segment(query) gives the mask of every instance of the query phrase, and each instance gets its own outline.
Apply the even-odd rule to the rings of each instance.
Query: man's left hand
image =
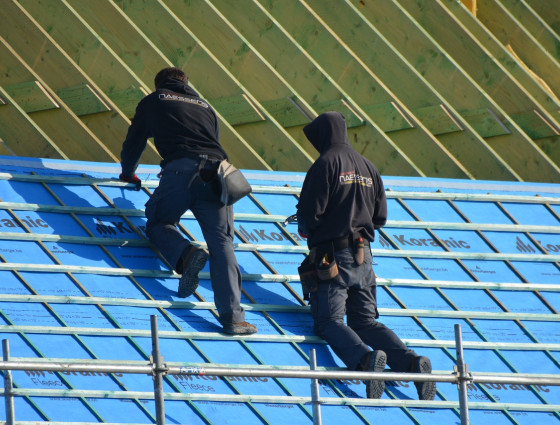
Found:
[[[130,177],[125,177],[122,173],[119,175],[119,179],[126,182],[135,184],[135,188],[138,192],[141,188],[141,181],[136,174]]]

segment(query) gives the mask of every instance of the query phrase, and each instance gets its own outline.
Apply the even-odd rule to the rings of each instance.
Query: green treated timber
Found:
[[[253,55],[258,55],[267,67],[279,80],[295,94],[296,101],[306,116],[312,117],[326,110],[338,110],[346,116],[350,128],[362,126],[363,115],[355,106],[353,100],[341,91],[334,78],[324,74],[323,70],[303,51],[297,41],[275,21],[274,17],[265,15],[269,12],[260,5],[248,3],[251,9],[240,13],[227,2],[207,2],[214,12],[227,17],[222,19],[232,28],[242,28],[235,33],[243,43],[248,46],[241,57],[235,57],[235,65],[241,65]],[[358,137],[350,133],[350,137],[356,144],[356,148],[366,156],[372,155],[372,148],[377,148],[377,165],[381,170],[397,162],[401,163],[400,167],[407,167],[402,161],[412,163],[400,152],[394,152],[399,149],[389,141],[384,134],[371,125],[361,127]],[[302,133],[300,128],[291,128],[290,133],[314,158],[317,154]],[[292,60],[282,63],[278,61],[279,55],[277,48],[281,48]],[[268,95],[268,90],[254,92],[265,99]],[[267,33],[267,38],[258,35],[263,31]],[[294,76],[288,81],[284,76]],[[407,171],[416,175],[418,171]],[[343,99],[339,104],[337,97]],[[273,21],[273,25],[265,23]],[[225,56],[230,54],[225,50]],[[297,75],[293,75],[297,69]],[[247,25],[240,22],[244,21]]]
[[[420,287],[443,288],[468,289],[504,290],[513,291],[533,291],[556,292],[560,292],[560,285],[550,284],[511,283],[507,282],[485,282],[463,281],[446,281],[430,280],[408,279],[386,279],[381,277],[377,277],[377,284],[382,286],[393,287]],[[298,276],[293,277],[297,280]]]
[[[386,229],[428,229],[451,230],[509,232],[520,233],[524,232],[548,234],[560,233],[560,226],[509,224],[479,223],[461,223],[418,221],[406,221],[388,220],[385,226]],[[143,209],[128,209],[105,207],[81,207],[28,203],[0,202],[0,209],[5,210],[82,214],[104,216],[116,216],[143,217],[145,213]],[[67,242],[71,240],[80,241],[87,243],[97,243],[98,238],[91,238],[87,236],[76,236],[45,234],[28,234],[5,232],[0,232],[0,239],[20,238],[24,239],[53,240],[62,238]],[[235,221],[278,223],[283,223],[288,217],[284,215],[240,213],[234,213]],[[140,243],[132,239],[112,239],[107,242],[113,245],[130,241],[130,243]],[[180,216],[186,219],[195,219],[193,213],[189,211]],[[99,238],[103,242],[106,238]]]
[[[470,13],[448,0],[443,1],[439,0],[438,4],[447,9],[453,18],[451,22],[445,14],[438,16],[439,22],[445,27],[452,28],[446,39],[441,39],[441,42],[459,42],[461,47],[471,45],[471,49],[464,49],[455,57],[460,61],[464,68],[468,70],[474,78],[482,82],[487,80],[489,76],[485,67],[477,66],[470,56],[469,51],[473,49],[480,49],[484,55],[494,62],[487,66],[496,66],[509,75],[514,79],[507,84],[516,83],[510,90],[506,90],[506,95],[518,91],[520,86],[530,94],[538,104],[555,117],[560,107],[560,99],[554,95],[548,86],[521,61],[517,60],[515,53],[509,50],[475,17]],[[469,38],[464,37],[454,41],[457,34],[470,34]],[[547,11],[547,17],[555,11],[551,4]],[[539,0],[539,6],[546,4],[548,0]],[[494,78],[492,79],[485,84],[493,85]],[[528,109],[519,107],[519,110]]]
[[[119,108],[127,118],[131,119],[133,118],[138,104],[149,92],[141,87],[130,87],[122,90],[117,90],[113,89],[106,92],[107,96],[114,102],[118,105],[120,105]]]
[[[382,140],[379,136],[369,136],[373,129],[383,132],[377,125],[375,117],[367,115],[363,107],[390,101],[398,102],[401,110],[406,111],[401,102],[376,73],[382,66],[372,68],[366,66],[361,57],[339,39],[335,33],[338,28],[331,28],[313,12],[314,7],[309,7],[305,2],[268,2],[259,0],[259,8],[267,14],[274,23],[307,59],[307,64],[303,61],[304,69],[308,69],[310,60],[313,66],[307,77],[320,76],[312,69],[317,69],[343,93],[351,106],[368,124],[358,131],[349,133],[350,140],[355,141],[357,150],[374,161],[378,167],[386,173],[392,173],[390,167],[395,165],[381,162],[388,157],[386,153],[380,152],[377,140]],[[468,171],[421,125],[416,126],[408,131],[394,131],[387,136],[402,156],[410,161],[425,175],[439,175],[471,177]],[[401,168],[397,168],[395,173],[410,175]],[[384,100],[374,100],[378,96],[383,96]],[[315,85],[308,85],[308,89],[313,89]]]
[[[511,132],[490,108],[479,109],[466,111],[461,111],[461,115],[473,128],[481,137],[486,138],[503,135],[511,134]]]
[[[546,111],[546,120],[553,122],[558,129],[558,112],[560,108],[560,101],[539,78],[532,73],[529,68],[521,63],[512,52],[508,51],[493,34],[470,13],[451,0],[438,0],[425,5],[425,7],[434,7],[429,13],[438,12],[437,18],[428,26],[430,30],[437,24],[446,33],[437,37],[440,42],[452,46],[448,50],[474,78],[482,84],[487,85],[489,90],[494,96],[498,95],[507,103],[516,102],[515,106],[507,112],[515,113],[534,109]],[[560,164],[560,157],[553,153],[558,151],[558,137],[536,139],[535,145],[539,147],[543,153],[548,155],[553,163]],[[481,50],[476,55],[486,56],[485,66],[480,66],[475,58],[471,57],[471,51]],[[498,67],[498,73],[494,78],[490,69]],[[504,140],[500,149],[508,149],[508,143]],[[525,100],[519,95],[515,93],[525,93]],[[503,74],[507,77],[502,79],[499,74]],[[527,104],[527,99],[531,101],[533,105]],[[496,85],[495,81],[500,81],[500,85]],[[540,171],[536,170],[534,174],[538,175]]]
[[[163,308],[171,309],[206,310],[215,309],[215,304],[211,302],[180,302],[149,300],[142,300],[102,297],[47,296],[39,295],[24,295],[0,294],[0,301],[15,303],[41,303],[87,305],[111,305],[118,306]],[[434,317],[443,318],[497,320],[516,320],[544,322],[555,322],[560,321],[560,315],[554,314],[494,312],[469,311],[465,310],[458,311],[440,310],[407,309],[401,308],[397,309],[382,308],[378,309],[382,316],[408,317]],[[301,313],[311,314],[310,306],[262,304],[240,304],[246,311],[267,312]]]
[[[258,125],[245,125],[237,127],[235,131],[244,139],[251,140],[252,149],[271,169],[300,170],[307,169],[312,162],[312,158],[291,138],[279,124],[261,108],[258,101],[226,64],[220,62],[206,44],[214,40],[206,38],[207,34],[197,34],[195,29],[199,22],[191,16],[184,21],[180,20],[186,11],[187,4],[183,3],[179,9],[173,8],[171,3],[135,2],[119,2],[126,16],[132,21],[140,20],[143,31],[149,36],[154,48],[164,55],[170,50],[169,40],[181,39],[181,49],[173,48],[169,55],[174,57],[173,63],[186,69],[189,77],[204,98],[209,99],[233,96],[241,92],[247,95],[252,103],[265,115],[266,120]],[[102,7],[104,2],[95,2],[95,13],[101,18],[105,19],[105,8]],[[164,26],[159,25],[159,21],[153,25],[147,23],[160,17],[168,23]],[[227,153],[234,151],[225,146]],[[92,8],[92,4],[88,2],[88,8]],[[252,80],[257,80],[252,73]]]
[[[304,125],[308,124],[312,120],[299,106],[296,99],[292,96],[288,97],[262,102],[263,107],[284,127],[286,128]]]
[[[42,24],[45,28],[49,28],[49,33],[65,51],[68,55],[75,59],[77,64],[83,69],[91,79],[97,82],[99,86],[123,112],[127,109],[132,109],[133,115],[135,104],[146,94],[140,89],[143,85],[126,64],[115,55],[100,34],[96,33],[93,29],[73,8],[70,3],[64,0],[60,1],[40,3],[33,0],[20,0],[20,4]]]
[[[227,71],[227,67],[219,63],[200,41],[195,39],[189,29],[161,2],[122,1],[112,2],[94,2],[80,3],[80,13],[85,16],[93,14],[119,36],[118,42],[112,44],[113,49],[146,81],[152,81],[155,74],[164,66],[178,66],[184,68],[194,89],[205,99],[212,99],[231,96],[244,91]],[[285,137],[279,134],[271,135],[262,133],[272,131],[273,126],[266,122],[259,129],[244,127],[234,128],[219,114],[221,126],[221,142],[233,162],[240,168],[265,169],[272,170],[280,167],[276,153],[281,150],[294,161],[289,168],[308,168],[312,161],[305,155],[300,155],[297,147],[290,141],[282,146]],[[107,7],[116,10],[120,16],[123,28],[113,22],[108,22]],[[131,51],[139,52],[141,58],[128,58]],[[164,28],[158,23],[166,22]]]
[[[556,96],[560,98],[560,63],[557,58],[551,56],[527,30],[523,27],[523,23],[515,18],[501,0],[477,0],[478,13],[477,14],[478,19],[505,45],[511,45],[515,54],[519,56],[523,61],[538,77],[543,79],[547,86],[551,88]]]
[[[238,403],[267,404],[311,404],[315,401],[311,397],[297,396],[274,396],[258,395],[191,393],[187,394],[181,393],[171,393],[165,392],[163,396],[165,400],[221,402]],[[447,401],[435,401],[388,399],[378,399],[321,397],[317,401],[324,405],[339,406],[349,406],[406,408],[431,409],[459,409],[459,402]],[[67,390],[45,389],[28,389],[18,388],[13,390],[14,395],[26,397],[36,396],[49,397],[81,397],[107,399],[154,399],[154,392],[128,391],[124,392],[96,390]],[[469,409],[497,411],[504,411],[555,412],[559,410],[560,405],[550,404],[509,403],[491,402],[487,403],[481,402],[469,402]],[[28,425],[42,424],[42,422],[33,422]],[[87,423],[77,422],[78,425],[90,425]],[[4,390],[0,390],[0,394],[4,394]],[[55,421],[48,424],[57,424]],[[20,423],[27,425],[24,421]]]
[[[56,92],[57,88],[70,86],[84,82],[84,77],[75,66],[43,29],[38,26],[32,18],[16,1],[5,1],[0,9],[0,19],[6,22],[10,21],[9,30],[4,26],[0,26],[0,37],[2,38],[3,50],[9,52],[0,63],[0,69],[2,74],[6,68],[11,71],[9,75],[13,78],[38,81],[44,86],[50,88],[49,93]],[[62,103],[60,108],[37,112],[33,114],[33,120],[57,145],[66,156],[78,160],[88,160],[118,162],[118,153],[111,152],[103,142],[66,106]]]
[[[92,88],[89,84],[83,84],[81,85],[64,88],[57,90],[57,95],[66,103],[73,113],[80,116],[110,111],[112,109],[103,100]]]
[[[513,120],[524,130],[527,135],[533,139],[545,138],[553,136],[560,136],[560,130],[550,122],[545,119],[545,117],[536,110],[533,110],[522,113],[510,115]]]
[[[389,132],[401,130],[411,129],[415,127],[414,123],[409,119],[397,105],[395,102],[388,102],[388,103],[366,106],[363,109],[379,126],[384,132]]]
[[[495,261],[546,262],[552,263],[560,262],[560,255],[532,253],[531,254],[501,253],[461,252],[407,250],[373,249],[372,253],[381,257],[404,258],[458,259],[464,260]],[[234,243],[234,247],[236,251],[242,251],[251,252],[255,251],[264,252],[291,253],[298,253],[305,254],[309,252],[307,246],[292,246],[269,244]],[[93,268],[82,266],[72,266],[72,270],[78,273],[82,272],[86,273],[92,270],[109,274],[117,273],[127,275],[133,273],[151,274],[146,271],[132,271],[128,269],[100,268]],[[18,267],[27,269],[37,267],[29,264],[11,263],[0,264],[0,270],[12,270]],[[40,265],[42,269],[47,270],[55,269],[59,266]],[[197,241],[196,245],[201,247],[206,248],[206,243]]]
[[[65,0],[41,2],[30,0],[22,0],[18,3],[41,25],[63,53],[63,57],[54,59],[52,66],[65,66],[64,61],[72,61],[74,67],[69,67],[58,73],[66,79],[61,81],[54,72],[48,71],[49,84],[57,91],[70,87],[89,86],[107,107],[106,113],[95,113],[81,114],[80,109],[75,110],[80,118],[117,157],[129,124],[128,118],[133,116],[137,102],[141,99],[142,91],[133,90],[133,93],[127,94],[132,88],[141,87],[142,83],[110,49],[102,38],[98,36]],[[143,155],[143,163],[159,164],[160,158],[150,141]],[[95,98],[89,101],[94,103],[92,111],[95,111]],[[69,106],[73,110],[74,105],[79,106],[74,102]]]
[[[359,127],[365,125],[364,118],[360,117],[355,111],[351,109],[347,102],[343,100],[335,100],[320,104],[314,104],[312,105],[318,113],[322,113],[330,111],[337,111],[343,113],[341,114],[345,117],[347,128]]]
[[[404,198],[409,199],[429,199],[438,200],[494,202],[531,203],[542,204],[560,204],[560,197],[546,196],[524,196],[518,195],[496,194],[440,192],[421,192],[399,191],[391,190],[386,192],[387,198],[394,199]],[[133,184],[126,183],[116,179],[101,179],[82,177],[62,177],[39,175],[30,175],[6,173],[0,173],[0,179],[5,180],[52,183],[76,185],[93,184],[102,186],[119,187],[134,187]],[[296,195],[300,193],[300,187],[252,185],[253,192],[260,193],[291,194]],[[154,180],[142,182],[143,187],[156,188],[160,182]],[[495,190],[500,190],[499,186]]]
[[[560,37],[560,9],[556,7],[557,5],[556,0],[525,0],[528,4],[539,16],[541,18],[548,23],[552,30]]]
[[[290,76],[289,84],[298,94],[297,103],[304,102],[306,106],[319,112],[329,109],[339,110],[345,115],[351,129],[366,124],[349,135],[356,149],[375,160],[379,168],[385,169],[386,165],[379,163],[379,159],[393,156],[380,150],[379,141],[375,147],[371,140],[384,140],[383,134],[375,135],[374,126],[381,131],[395,130],[394,123],[389,123],[386,115],[379,117],[372,117],[361,107],[360,96],[369,104],[373,102],[380,104],[397,101],[382,83],[360,66],[359,61],[347,62],[344,74],[339,78],[329,75],[316,58],[305,51],[304,47],[270,12],[276,11],[257,3],[250,4],[251,9],[242,11],[235,8],[235,4],[227,1],[213,1],[212,5],[221,11],[234,26],[243,29],[243,34],[258,53],[262,55],[278,74],[280,78]],[[403,133],[397,136],[391,135],[390,140],[401,150],[404,140],[413,140],[418,146],[419,140],[431,137],[422,128],[415,128],[413,134]],[[342,110],[336,104],[325,109],[321,104],[336,96],[343,98]],[[291,133],[305,146],[309,145],[298,128],[294,128]],[[307,124],[308,108],[298,105],[305,117],[300,116],[298,124]],[[340,55],[340,49],[332,50],[331,45],[337,43],[334,37],[324,46],[325,50]],[[305,13],[292,14],[303,20]],[[280,8],[286,4],[275,3],[274,8]],[[282,57],[290,57],[290,61],[282,60]],[[447,172],[444,166],[440,171]],[[435,163],[440,164],[439,157]],[[337,58],[332,62],[340,62]],[[281,20],[284,16],[277,15]],[[416,155],[415,162],[420,157]]]
[[[315,343],[326,344],[325,340],[313,335],[285,335],[265,334],[239,335],[233,336],[215,332],[201,332],[167,331],[161,330],[157,333],[159,338],[168,339],[216,340],[221,341],[244,340],[255,342],[304,343]],[[0,325],[0,333],[16,333],[20,332],[28,334],[69,335],[125,336],[134,337],[151,337],[151,330],[114,328],[71,327],[8,325]],[[560,351],[560,344],[554,343],[528,343],[463,341],[463,348],[468,349],[532,351]],[[403,342],[408,346],[438,348],[455,348],[455,340],[439,340],[413,339],[403,338]]]
[[[249,364],[233,363],[212,363],[213,367],[219,368],[238,369],[252,368],[256,370],[270,370],[268,369],[287,371],[309,371],[309,368],[299,366],[283,365]],[[69,358],[43,358],[10,356],[11,361],[25,363],[29,362],[38,367],[44,365],[50,370],[53,364],[84,365],[83,359]],[[111,367],[131,366],[140,369],[148,365],[147,361],[135,360],[88,359],[88,363],[98,366],[107,365]],[[493,372],[492,375],[498,377],[514,378],[518,377],[526,379],[554,379],[558,378],[558,374],[517,373],[497,372]],[[195,367],[203,368],[208,366],[208,363],[196,362],[184,362],[170,361],[165,364],[170,368]],[[348,372],[347,368],[334,366],[318,366],[316,370]],[[488,376],[487,373],[477,372],[472,372],[473,376]],[[441,370],[432,372],[440,375],[444,375],[450,372]],[[7,362],[0,362],[4,366]]]
[[[453,53],[449,54],[450,46],[446,52],[437,41],[446,35],[431,37],[425,29],[429,26],[430,30],[439,24],[429,11],[436,1],[427,4],[405,0],[388,2],[378,1],[365,3],[365,11],[383,30],[386,35],[409,61],[436,90],[452,102],[455,109],[459,111],[463,110],[478,109],[485,107],[494,109],[507,119],[507,114],[502,109],[511,112],[518,105],[514,105],[512,99],[526,108],[537,105],[527,97],[527,93],[520,89],[512,81],[508,90],[497,91],[494,83],[492,89],[484,90],[483,82],[471,77],[453,58]],[[494,136],[492,144],[487,145],[505,162],[510,166],[521,179],[527,180],[538,174],[541,181],[556,181],[560,176],[560,168],[545,155],[527,135],[513,125],[512,133],[505,136]],[[420,15],[426,22],[423,29],[409,12]],[[496,92],[502,96],[495,102]],[[477,61],[488,60],[484,57],[478,57]],[[353,0],[359,10],[360,2]],[[399,3],[407,6],[406,11]],[[388,18],[389,12],[394,20]]]
[[[281,123],[263,106],[262,102],[272,100],[279,95],[283,97],[296,98],[301,102],[303,98],[291,85],[264,57],[244,36],[245,31],[241,31],[229,21],[228,16],[220,12],[213,2],[203,1],[195,4],[172,0],[165,2],[171,12],[181,20],[193,34],[195,38],[209,50],[222,63],[227,65],[227,70],[235,79],[238,85],[244,88],[246,94],[260,111],[269,125],[274,125],[281,128],[284,136],[292,139],[298,147],[312,158],[316,157],[317,153],[309,149],[309,142],[302,143],[303,133],[294,138],[293,132],[285,131]],[[250,132],[264,131],[265,127],[262,123],[252,126],[246,126],[238,131]],[[336,110],[347,109],[334,98],[335,102],[328,106],[328,110]],[[349,126],[353,126],[352,114],[347,114],[344,110]],[[311,111],[312,107],[307,104],[303,109]]]
[[[418,119],[435,135],[464,131],[459,122],[454,118],[449,110],[443,105],[436,105],[413,110],[413,112]]]
[[[432,87],[423,75],[413,67],[385,35],[385,31],[381,31],[374,25],[374,21],[360,14],[360,7],[355,7],[348,2],[341,3],[341,7],[333,9],[323,2],[313,0],[307,2],[345,44],[345,46],[364,67],[375,72],[411,111],[411,118],[421,123],[423,122],[414,116],[414,110],[433,105],[444,104],[449,111],[453,110],[446,99]],[[433,160],[440,157],[434,154],[440,150],[460,166],[470,178],[479,178],[516,179],[517,177],[507,164],[490,149],[478,135],[471,131],[458,133],[443,133],[436,137],[431,133],[431,142],[421,143],[414,137],[401,146],[409,156],[417,161],[428,161],[431,169],[428,175],[436,175],[443,172],[442,164]],[[405,131],[392,133],[392,137],[412,135],[412,132]],[[480,149],[469,147],[474,142],[475,146],[482,145]],[[453,136],[451,141],[446,138],[447,134]],[[365,2],[360,4],[370,5],[372,3]],[[381,16],[376,11],[374,16]],[[394,26],[401,26],[400,22]]]
[[[261,122],[265,120],[263,114],[251,103],[246,95],[242,94],[225,98],[212,99],[210,102],[214,108],[218,110],[231,125],[236,125]],[[284,98],[275,100],[267,101],[262,103],[263,107],[284,127],[289,127],[306,124],[310,122],[309,118],[296,105],[290,98]],[[364,120],[348,107],[343,100],[334,100],[326,103],[312,105],[318,113],[330,111],[339,111],[345,116],[348,128],[365,125]]]
[[[60,106],[48,92],[40,82],[36,81],[27,82],[4,86],[5,91],[9,94],[14,101],[17,102],[26,113],[30,113],[40,111],[59,108]]]
[[[266,119],[261,112],[250,102],[248,97],[242,93],[238,95],[232,96],[226,98],[210,99],[209,101],[214,108],[233,126],[238,125],[263,121]]]
[[[152,90],[154,75],[163,67],[176,65],[166,58],[152,42],[144,37],[142,33],[114,2],[100,1],[93,2],[73,1],[65,1],[65,4],[95,38],[91,40],[92,45],[100,44],[101,49],[94,57],[86,55],[88,70],[104,88],[107,95],[119,105],[120,110],[129,118],[133,117],[138,101]],[[221,140],[230,158],[236,165],[254,169],[271,169],[267,165],[246,142],[236,134],[229,125],[221,125]],[[150,141],[149,144],[150,152],[144,151],[148,163],[159,163],[160,159]],[[76,54],[80,54],[81,45],[78,39],[70,47]],[[118,142],[122,144],[123,134],[127,133],[125,128],[118,137]],[[105,71],[112,68],[110,74]],[[62,37],[61,43],[67,38]],[[171,40],[178,40],[175,36]],[[101,57],[97,61],[97,54]],[[149,153],[154,154],[152,159]]]
[[[506,0],[501,0],[502,5],[507,8],[511,15],[521,23],[524,29],[532,35],[542,48],[543,48],[553,57],[560,62],[560,36],[549,26],[544,18],[540,16],[531,6],[530,1]],[[541,0],[541,3],[546,3],[546,0]],[[552,12],[549,7],[548,14]]]
[[[264,404],[310,404],[315,401],[310,397],[296,396],[277,396],[233,394],[183,393],[167,392],[163,394],[164,400],[197,401]],[[324,405],[338,406],[391,407],[429,409],[459,409],[459,402],[447,401],[404,400],[396,399],[378,399],[321,397],[317,400]],[[44,397],[85,397],[93,399],[154,399],[154,392],[126,391],[80,390],[34,389],[16,388],[12,390],[13,395],[25,397],[37,396]],[[468,409],[498,411],[506,411],[555,412],[560,410],[560,405],[552,404],[542,404],[485,402],[469,402]],[[87,423],[77,422],[76,424],[90,425]],[[32,424],[42,424],[42,422],[34,422]],[[55,421],[48,424],[57,424]],[[3,388],[0,394],[4,394]]]
[[[400,287],[407,286],[420,287],[478,289],[522,291],[533,291],[560,292],[560,285],[548,284],[540,284],[493,282],[451,281],[441,281],[406,279],[385,279],[381,277],[377,279],[379,285],[391,287]],[[179,278],[170,271],[137,270],[108,268],[101,268],[54,265],[36,265],[9,263],[4,266],[0,265],[0,269],[53,273],[76,273],[97,274],[119,276],[133,276],[157,278]],[[277,282],[299,282],[299,275],[271,274],[244,274],[242,275],[243,281],[255,281],[272,283]],[[203,279],[210,279],[209,273],[203,271],[198,275]]]
[[[46,158],[52,158],[69,159],[66,155],[57,145],[26,113],[0,86],[0,95],[7,100],[7,104],[0,107],[0,133],[7,148],[14,154],[20,156],[34,156]]]

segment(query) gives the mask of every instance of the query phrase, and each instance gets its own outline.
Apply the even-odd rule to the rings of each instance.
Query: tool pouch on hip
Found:
[[[364,241],[362,237],[360,237],[354,240],[354,257],[355,261],[358,265],[362,265],[364,262]]]
[[[324,260],[316,266],[317,268],[317,276],[320,281],[324,281],[332,279],[338,276],[339,272],[338,267],[336,261],[333,257],[330,261]]]
[[[310,253],[311,257],[315,259],[315,262],[317,270],[317,276],[320,281],[327,281],[332,279],[338,276],[339,272],[337,264],[334,255],[334,247],[331,243],[327,249],[323,248],[313,248]]]
[[[298,268],[298,274],[299,274],[302,287],[302,293],[305,300],[309,300],[310,294],[317,291],[318,282],[317,277],[317,272],[315,264],[311,260],[311,256],[306,256],[302,263]]]

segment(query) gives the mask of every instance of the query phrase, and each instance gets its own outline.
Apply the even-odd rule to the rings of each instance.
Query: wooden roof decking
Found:
[[[305,171],[317,155],[300,130],[321,111],[338,110],[347,118],[352,146],[374,161],[384,175],[560,182],[560,73],[560,35],[555,0],[524,1],[481,0],[462,3],[450,0],[339,0],[335,1],[205,0],[186,2],[179,0],[118,0],[37,2],[32,0],[4,0],[0,18],[11,25],[0,25],[0,133],[3,154],[118,162],[122,142],[138,101],[152,90],[154,74],[165,65],[184,67],[194,88],[217,109],[222,126],[222,141],[234,164],[246,169]],[[151,142],[141,162],[157,165],[159,158]]]

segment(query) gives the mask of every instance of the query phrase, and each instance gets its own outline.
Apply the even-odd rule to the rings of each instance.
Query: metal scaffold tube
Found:
[[[329,397],[320,398],[319,380],[358,380],[379,379],[387,381],[444,382],[458,385],[461,425],[469,425],[468,385],[472,384],[485,383],[539,385],[560,385],[560,375],[500,374],[470,374],[464,360],[463,353],[463,344],[460,324],[455,324],[455,342],[457,362],[454,373],[409,373],[318,370],[315,350],[311,350],[309,368],[284,368],[280,366],[258,367],[225,367],[202,364],[197,366],[187,365],[169,365],[165,364],[159,348],[157,316],[151,316],[152,334],[152,353],[150,362],[127,362],[107,361],[99,362],[70,359],[63,361],[56,359],[10,359],[9,340],[3,340],[3,360],[0,364],[4,377],[4,389],[2,393],[6,404],[6,425],[15,424],[14,396],[34,396],[128,398],[149,398],[151,393],[141,393],[129,391],[105,391],[65,390],[59,393],[54,390],[13,388],[11,371],[56,371],[64,373],[91,372],[143,374],[153,376],[154,390],[151,395],[155,400],[157,425],[165,425],[164,399],[172,400],[180,399],[186,394],[163,393],[163,375],[182,375],[226,377],[263,377],[311,379],[311,397],[279,397],[250,395],[246,396],[208,395],[189,394],[190,398],[222,400],[235,398],[237,402],[253,402],[260,400],[264,402],[299,403],[312,403],[314,425],[321,425],[321,405],[371,403],[373,400],[349,399],[341,400]],[[472,403],[470,407],[474,409],[510,409],[551,411],[558,410],[556,405],[506,404],[490,404]],[[388,400],[375,400],[376,404],[412,406],[413,405],[457,408],[457,402],[438,401]]]
[[[469,425],[468,401],[468,397],[467,393],[468,383],[472,382],[472,377],[468,372],[468,368],[464,361],[461,328],[461,324],[455,324],[454,327],[455,332],[456,348],[457,359],[456,370],[458,377],[458,384],[460,412],[461,425]]]
[[[4,376],[4,393],[5,399],[6,421],[6,425],[14,425],[15,421],[14,401],[12,392],[13,388],[13,384],[11,372],[10,370],[6,370],[3,372]],[[2,340],[3,358],[3,362],[9,362],[10,353],[9,344],[9,340],[5,339]]]
[[[311,391],[313,407],[313,425],[321,425],[322,423],[320,403],[319,397],[320,397],[318,380],[315,378],[311,380]],[[310,368],[313,372],[317,369],[316,354],[316,350],[311,348],[310,353]]]
[[[154,391],[156,411],[156,425],[165,425],[164,393],[163,388],[163,378],[162,374],[167,371],[163,362],[163,358],[160,353],[159,348],[157,316],[155,315],[150,316],[151,321],[152,341],[152,355],[153,369]]]

